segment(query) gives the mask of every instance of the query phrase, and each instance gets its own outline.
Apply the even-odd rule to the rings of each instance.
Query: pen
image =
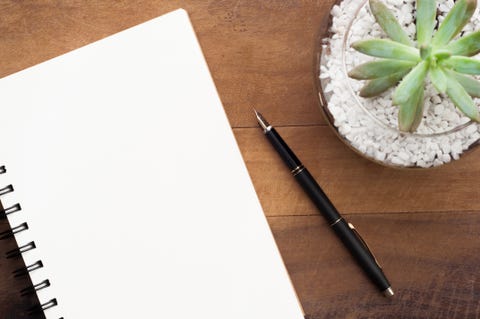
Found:
[[[386,297],[392,297],[394,293],[389,282],[385,276],[381,268],[365,242],[358,233],[352,224],[348,223],[339,213],[312,176],[277,132],[265,119],[260,113],[254,110],[259,124],[263,130],[265,135],[288,167],[295,178],[319,210],[336,234],[340,239],[368,276]]]

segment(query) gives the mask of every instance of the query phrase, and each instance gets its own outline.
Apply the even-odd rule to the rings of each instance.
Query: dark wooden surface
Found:
[[[5,76],[152,18],[179,7],[185,8],[189,13],[261,202],[302,304],[309,318],[480,318],[480,189],[477,184],[480,174],[480,150],[475,150],[457,162],[438,169],[405,171],[385,168],[359,157],[340,142],[323,120],[316,100],[313,70],[315,40],[318,33],[325,32],[329,11],[335,0],[235,0],[183,1],[152,0],[136,1],[65,1],[0,1],[0,76]],[[390,279],[397,295],[391,301],[383,298],[359,270],[271,149],[258,128],[252,115],[252,105],[261,110],[278,129],[321,184],[338,208],[359,230],[369,243]],[[0,259],[0,319],[26,318],[23,311],[34,303],[34,299],[22,299],[17,292],[29,282],[12,278],[11,272],[21,261],[10,262]],[[12,241],[0,241],[0,255],[16,244]],[[7,226],[5,222],[0,222],[0,231]]]

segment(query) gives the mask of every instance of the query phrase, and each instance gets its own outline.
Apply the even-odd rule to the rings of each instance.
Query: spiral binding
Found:
[[[28,242],[29,243],[7,252],[5,256],[7,259],[16,258],[27,252],[36,248],[35,241]],[[17,234],[29,230],[29,225],[25,222],[6,231],[0,233],[0,240],[4,240],[13,237]],[[32,284],[32,286],[25,288],[20,291],[20,296],[27,296],[35,293],[40,290],[50,287],[50,281],[47,279],[37,284]],[[43,267],[43,262],[39,260],[34,263],[23,268],[13,271],[14,278],[24,276]],[[43,312],[58,305],[57,299],[54,298],[44,303],[36,306],[28,310],[29,316],[39,312]],[[7,208],[3,208],[1,212],[1,218],[5,218],[9,215],[22,210],[21,205],[17,203]],[[0,197],[5,195],[14,191],[13,185],[8,185],[0,189]],[[0,168],[0,175],[7,172],[6,167],[2,165]]]

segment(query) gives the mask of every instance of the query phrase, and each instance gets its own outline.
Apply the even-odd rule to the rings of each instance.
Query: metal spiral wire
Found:
[[[20,256],[25,253],[36,248],[35,242],[32,241],[7,252],[6,251],[5,258],[9,259],[22,257]],[[10,229],[0,233],[0,240],[5,240],[16,236],[15,235],[28,230],[29,228],[28,223],[25,222],[17,226],[9,228]],[[44,267],[42,260],[39,260],[21,269],[14,270],[12,273],[14,277],[20,277],[28,275],[32,272]],[[31,294],[35,294],[37,291],[48,288],[51,284],[49,280],[46,279],[38,283],[25,288],[20,291],[21,296],[27,296]],[[58,305],[57,299],[54,298],[44,303],[36,306],[31,309],[27,312],[31,315],[39,312],[43,312]],[[21,205],[18,203],[6,208],[2,208],[0,218],[5,218],[9,215],[18,212],[22,210]],[[0,189],[0,197],[15,191],[13,185],[8,185]],[[7,172],[6,168],[3,164],[0,168],[0,175]],[[63,317],[59,319],[64,319]]]

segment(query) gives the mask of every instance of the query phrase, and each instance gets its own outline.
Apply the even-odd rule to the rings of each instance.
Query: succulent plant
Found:
[[[349,72],[350,77],[361,80],[368,80],[359,93],[361,97],[373,97],[398,84],[393,94],[393,104],[399,106],[398,123],[400,131],[411,132],[416,130],[423,117],[424,91],[427,75],[437,91],[448,96],[459,110],[472,120],[480,122],[480,113],[473,99],[480,96],[480,82],[470,75],[480,75],[480,60],[473,57],[480,52],[480,30],[454,40],[468,22],[474,13],[476,8],[477,0],[458,0],[436,30],[436,0],[416,0],[416,44],[412,41],[396,19],[392,12],[379,0],[369,0],[370,9],[378,23],[390,39],[370,39],[353,42],[352,47],[357,51],[380,59],[362,64],[356,67]]]

